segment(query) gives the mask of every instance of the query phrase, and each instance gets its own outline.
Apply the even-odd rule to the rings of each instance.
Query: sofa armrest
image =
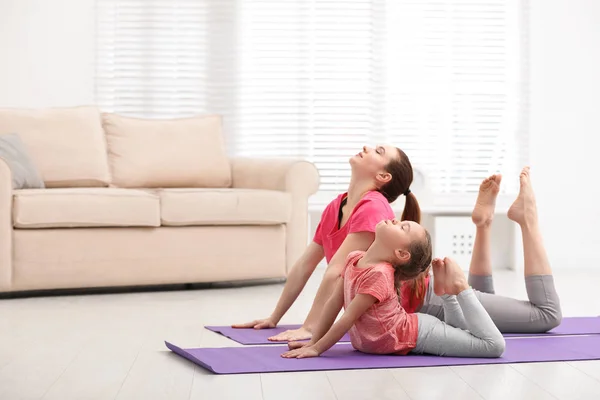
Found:
[[[308,243],[308,198],[318,190],[320,179],[318,170],[314,164],[307,161],[292,159],[235,158],[231,160],[232,168],[232,188],[275,190],[287,192],[291,199],[291,213],[289,221],[285,226],[286,242],[286,271],[289,271],[305,250]]]
[[[319,186],[320,178],[318,170],[314,164],[307,161],[295,159],[240,158],[235,158],[231,160],[232,170],[232,184],[233,188],[242,188],[276,190],[290,192],[296,195],[302,196],[307,198],[317,192]]]
[[[10,289],[12,282],[12,199],[13,195],[12,182],[12,173],[10,168],[2,158],[0,158],[0,291],[4,291]]]

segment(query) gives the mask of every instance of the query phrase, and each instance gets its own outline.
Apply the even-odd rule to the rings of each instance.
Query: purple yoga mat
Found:
[[[282,344],[282,342],[273,342],[268,340],[268,338],[289,329],[297,329],[301,325],[281,325],[276,328],[259,330],[251,329],[235,329],[228,326],[206,326],[205,328],[217,333],[221,334],[241,344],[248,345],[271,344]],[[561,325],[547,333],[535,334],[520,334],[512,333],[503,335],[506,337],[524,337],[543,336],[600,334],[600,317],[567,317],[562,320]],[[350,342],[349,336],[345,335],[339,342]]]
[[[217,374],[259,373],[356,369],[393,368],[470,365],[539,362],[590,360],[600,359],[600,335],[591,336],[567,336],[516,338],[507,340],[506,350],[502,358],[464,358],[410,355],[404,356],[371,355],[355,351],[350,344],[337,344],[319,357],[303,359],[282,359],[281,354],[287,350],[287,346],[269,346],[247,347],[182,349],[168,342],[164,342],[170,350],[200,366]]]
[[[548,336],[580,335],[600,334],[600,317],[564,317],[560,325],[546,333],[526,334],[512,333],[504,334],[505,337],[525,337]]]
[[[275,328],[256,330],[258,329],[238,329],[227,326],[205,326],[205,328],[219,334],[227,337],[241,344],[248,345],[271,344],[285,344],[288,342],[277,342],[269,341],[268,338],[290,329],[298,329],[302,325],[280,325]],[[350,342],[350,338],[348,334],[345,334],[339,342]]]

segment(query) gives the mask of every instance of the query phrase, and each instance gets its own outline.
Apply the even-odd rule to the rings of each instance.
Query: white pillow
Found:
[[[13,133],[11,134],[4,134],[0,135],[0,158],[4,160],[10,168],[12,173],[13,189],[42,189],[45,187],[44,182],[38,170],[34,164],[23,142],[18,134]]]

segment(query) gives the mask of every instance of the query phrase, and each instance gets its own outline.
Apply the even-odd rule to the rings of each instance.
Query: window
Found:
[[[224,114],[227,145],[231,155],[266,157],[302,157],[315,162],[322,176],[321,189],[313,201],[324,202],[346,189],[351,172],[347,160],[365,144],[390,143],[402,148],[410,156],[414,167],[428,175],[428,189],[441,199],[476,192],[483,177],[496,172],[515,176],[529,155],[526,114],[527,30],[526,3],[503,0],[428,1],[424,0],[182,0],[160,1],[98,0],[97,102],[103,109],[129,115],[163,118],[211,112]],[[503,193],[514,193],[519,185],[517,179],[503,181]]]

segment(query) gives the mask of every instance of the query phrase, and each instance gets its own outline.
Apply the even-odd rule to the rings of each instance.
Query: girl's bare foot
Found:
[[[268,338],[269,341],[280,341],[284,342],[305,340],[307,339],[311,339],[312,335],[311,331],[304,327],[292,330],[288,330],[277,335]]]
[[[520,175],[520,190],[516,199],[509,209],[507,214],[510,219],[516,222],[523,227],[530,227],[536,224],[538,220],[537,215],[537,208],[534,194],[529,175],[530,169],[529,167],[524,167]]]
[[[474,209],[472,213],[472,222],[478,227],[482,227],[489,226],[491,223],[493,218],[497,196],[499,192],[502,175],[498,174],[499,175],[493,175],[485,179],[480,185],[479,192]]]
[[[433,276],[434,286],[434,292],[437,296],[441,296],[445,294],[446,275],[444,261],[441,259],[437,258],[432,261],[432,265],[434,277]]]
[[[455,261],[451,259],[446,257],[443,261],[445,266],[445,273],[446,275],[444,292],[449,295],[457,295],[463,291],[469,288],[466,277],[465,277],[464,273],[460,267]]]

